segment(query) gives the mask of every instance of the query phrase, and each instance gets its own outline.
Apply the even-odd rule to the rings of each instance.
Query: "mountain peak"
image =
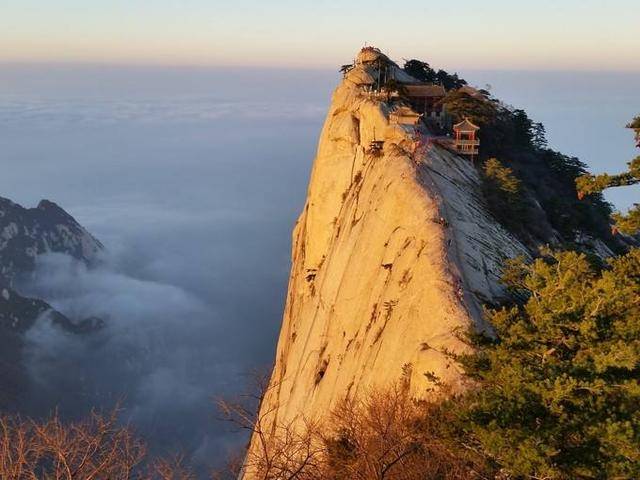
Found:
[[[36,208],[40,210],[48,210],[61,211],[65,213],[66,215],[66,212],[57,204],[47,199],[41,199]]]
[[[33,271],[37,256],[48,253],[63,253],[89,265],[95,264],[105,247],[77,222],[73,217],[57,204],[48,200],[41,200],[36,208],[26,208],[0,196],[0,282],[11,284],[16,277]]]

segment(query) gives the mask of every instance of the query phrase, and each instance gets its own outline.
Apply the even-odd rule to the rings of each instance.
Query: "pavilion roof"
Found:
[[[464,120],[453,126],[454,131],[467,132],[474,132],[480,129],[480,127],[471,122],[466,116]]]
[[[443,97],[446,95],[446,91],[443,86],[439,85],[431,84],[413,84],[415,85],[407,84],[405,88],[409,97]]]
[[[407,116],[414,116],[418,117],[421,115],[413,110],[409,106],[401,105],[392,111],[393,114]]]

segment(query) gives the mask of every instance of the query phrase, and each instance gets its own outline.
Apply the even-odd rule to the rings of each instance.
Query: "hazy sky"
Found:
[[[452,1],[406,0],[402,2],[369,0],[237,0],[232,2],[215,0],[1,0],[0,5],[0,61],[77,61],[135,63],[215,65],[264,65],[322,67],[345,63],[364,42],[380,46],[394,57],[422,57],[448,68],[485,68],[621,70],[640,71],[640,43],[637,32],[640,4],[637,0],[552,0],[522,1],[518,0]]]

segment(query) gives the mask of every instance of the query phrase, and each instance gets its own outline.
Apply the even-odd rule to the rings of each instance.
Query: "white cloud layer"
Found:
[[[144,124],[183,123],[198,123],[204,121],[306,121],[315,120],[323,115],[325,108],[317,104],[305,103],[263,102],[231,102],[208,98],[185,98],[169,100],[158,99],[146,100],[115,100],[89,101],[73,99],[42,100],[12,95],[0,97],[0,125],[9,126],[24,124],[32,126],[51,128],[66,125],[97,126],[119,125],[123,122],[132,122]]]

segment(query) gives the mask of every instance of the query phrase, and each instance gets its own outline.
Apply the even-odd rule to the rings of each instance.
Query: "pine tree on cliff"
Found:
[[[513,263],[506,278],[510,287],[529,297],[524,304],[492,311],[489,318],[498,340],[480,339],[478,353],[462,359],[467,371],[482,386],[465,399],[461,411],[464,427],[463,437],[473,439],[479,450],[495,461],[514,478],[579,479],[640,478],[640,288],[640,248],[610,261],[604,270],[594,266],[585,255],[573,252],[551,254],[528,265]]]
[[[496,219],[497,219],[511,231],[517,232],[525,228],[527,220],[527,206],[523,198],[522,182],[515,176],[512,169],[505,166],[497,158],[491,158],[483,164],[481,175],[482,180],[483,192],[488,204],[490,210]]]
[[[405,62],[403,70],[414,78],[422,82],[441,85],[447,90],[457,89],[468,84],[465,80],[459,77],[457,73],[451,74],[441,69],[437,71],[432,68],[428,63],[416,59],[412,59]]]

